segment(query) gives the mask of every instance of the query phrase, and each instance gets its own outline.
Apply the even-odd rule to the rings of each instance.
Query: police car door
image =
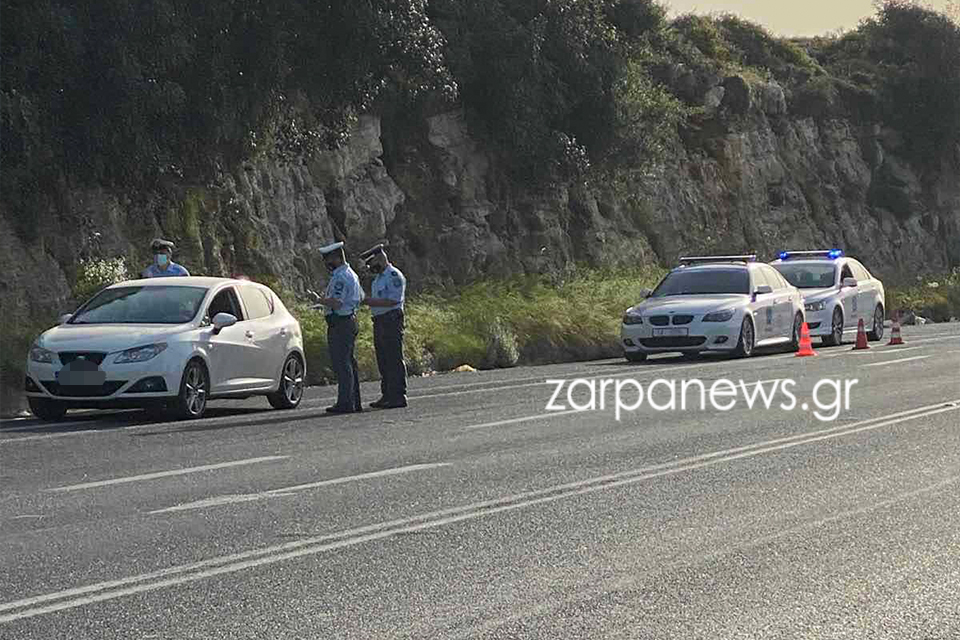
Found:
[[[844,287],[843,283],[845,279],[850,278],[856,279],[848,262],[844,262],[841,269],[839,278],[840,294],[844,318],[844,332],[856,331],[859,319],[861,318],[858,287]]]
[[[764,273],[774,290],[775,298],[774,302],[775,306],[774,312],[776,333],[777,337],[792,337],[793,327],[793,303],[790,284],[772,267],[763,266]]]
[[[764,341],[777,336],[776,297],[775,283],[769,280],[762,267],[751,270],[751,275],[754,281],[753,288],[754,293],[759,285],[768,285],[773,291],[770,293],[756,294],[754,308],[756,342]]]
[[[862,265],[858,262],[851,260],[850,262],[852,270],[858,282],[858,305],[860,312],[865,324],[865,329],[869,331],[873,326],[873,315],[879,300],[879,294],[876,282]]]

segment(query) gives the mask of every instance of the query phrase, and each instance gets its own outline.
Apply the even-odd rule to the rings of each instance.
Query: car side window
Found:
[[[864,267],[860,264],[856,262],[850,262],[851,266],[855,277],[856,277],[859,282],[863,282],[871,279],[870,275]]]
[[[777,288],[766,273],[763,267],[753,270],[754,286],[754,291],[758,286],[767,285],[773,289]]]
[[[241,288],[241,295],[250,319],[255,319],[269,316],[273,311],[273,306],[271,301],[260,288],[252,285],[246,285]]]
[[[849,263],[843,265],[840,277],[842,283],[843,279],[855,277],[852,271]]]
[[[206,315],[211,320],[219,313],[227,313],[235,316],[241,322],[244,318],[243,313],[235,292],[232,287],[228,287],[217,294],[211,302]]]
[[[785,282],[777,271],[771,267],[763,267],[762,270],[765,275],[768,282],[775,291],[785,288],[786,284]]]

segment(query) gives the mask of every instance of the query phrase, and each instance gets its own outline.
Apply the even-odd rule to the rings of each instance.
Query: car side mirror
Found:
[[[841,288],[858,288],[858,282],[855,278],[849,277],[843,279],[841,284]]]
[[[220,333],[225,328],[236,324],[238,320],[234,315],[222,312],[217,314],[213,319],[213,332],[215,335]]]
[[[60,316],[59,320],[59,324],[64,324],[70,320],[73,316],[73,314],[64,314]]]
[[[764,284],[762,285],[758,285],[755,290],[755,295],[760,295],[769,294],[773,292],[772,286]]]

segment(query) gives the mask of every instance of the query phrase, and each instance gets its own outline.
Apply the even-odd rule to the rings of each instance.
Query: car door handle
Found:
[[[279,335],[282,336],[286,336],[287,334],[287,329],[284,327],[282,327],[279,332]]]
[[[253,331],[248,331],[250,330],[246,331],[245,336],[248,338],[253,339],[255,335]]]

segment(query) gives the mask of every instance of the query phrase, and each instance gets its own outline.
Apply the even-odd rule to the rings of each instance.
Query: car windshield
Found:
[[[744,269],[730,269],[722,270],[712,269],[710,270],[682,271],[675,271],[668,274],[652,293],[651,298],[684,295],[749,294],[749,273]]]
[[[819,264],[797,264],[784,263],[773,265],[791,285],[801,289],[824,288],[833,287],[835,282],[836,268],[833,263]]]
[[[191,321],[196,315],[207,292],[207,288],[192,286],[129,286],[105,289],[85,304],[70,320],[68,324],[101,324],[105,323],[144,324],[179,324]]]

